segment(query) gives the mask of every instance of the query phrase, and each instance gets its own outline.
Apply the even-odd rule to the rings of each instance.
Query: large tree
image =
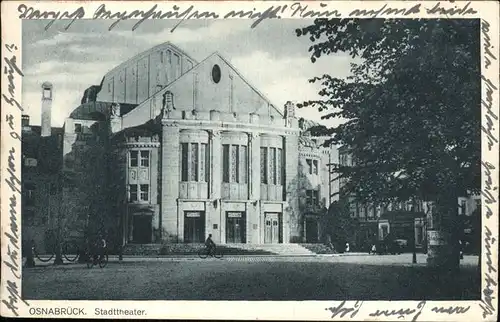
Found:
[[[359,62],[351,64],[351,76],[347,79],[338,79],[326,74],[309,81],[322,83],[321,99],[303,102],[299,107],[311,106],[325,112],[322,118],[341,118],[346,122],[335,128],[318,127],[313,131],[332,136],[328,143],[344,145],[352,157],[354,165],[349,167],[337,165],[334,170],[347,182],[342,191],[362,202],[386,202],[390,200],[426,200],[435,202],[437,223],[432,228],[446,232],[452,246],[458,234],[456,220],[458,209],[457,196],[476,192],[480,187],[480,42],[479,20],[424,19],[316,19],[312,25],[297,30],[297,35],[309,37],[312,43],[310,48],[312,64],[322,56],[343,52],[348,53]],[[458,247],[451,247],[450,253],[441,255],[439,265],[458,267]]]

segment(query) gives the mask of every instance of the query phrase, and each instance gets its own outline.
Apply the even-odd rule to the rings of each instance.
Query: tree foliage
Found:
[[[331,236],[331,241],[337,250],[343,250],[346,242],[352,243],[355,232],[359,227],[359,223],[350,216],[349,204],[344,200],[340,200],[332,203],[328,209],[328,215],[325,217],[327,221],[325,226],[327,234]]]
[[[393,199],[406,200],[414,198],[430,200],[442,192],[451,189],[462,195],[480,188],[480,41],[478,20],[425,19],[316,19],[312,25],[296,30],[298,36],[309,36],[313,45],[309,48],[312,63],[323,56],[343,52],[359,59],[360,63],[351,64],[351,76],[347,79],[338,79],[326,74],[309,81],[322,83],[321,99],[303,102],[299,107],[315,107],[324,112],[323,118],[341,118],[347,121],[336,128],[317,127],[313,130],[318,134],[330,135],[332,139],[326,143],[343,145],[352,156],[354,165],[349,167],[337,165],[335,170],[346,180],[345,191],[364,201],[385,201]]]

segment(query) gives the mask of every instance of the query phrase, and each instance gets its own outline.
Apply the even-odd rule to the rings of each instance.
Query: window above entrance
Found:
[[[149,168],[150,152],[149,150],[134,150],[129,152],[129,166],[132,167],[138,167]]]
[[[181,181],[186,182],[188,181],[193,182],[209,182],[209,171],[210,165],[208,144],[204,143],[181,143]]]
[[[129,202],[132,203],[145,203],[149,202],[149,185],[147,184],[142,184],[138,185],[136,184],[132,184],[130,185],[129,186]]]
[[[261,183],[264,184],[278,185],[282,185],[282,174],[283,154],[281,148],[269,147],[261,147]]]
[[[243,145],[235,145],[223,144],[223,164],[222,169],[223,173],[222,177],[224,183],[247,183],[248,177],[248,159],[247,146]]]

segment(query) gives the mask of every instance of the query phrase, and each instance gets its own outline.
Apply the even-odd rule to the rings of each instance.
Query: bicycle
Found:
[[[202,259],[206,259],[209,256],[211,256],[215,258],[220,259],[224,256],[223,255],[222,251],[221,251],[214,246],[213,248],[205,247],[201,248],[198,252],[198,256]]]
[[[79,248],[78,244],[74,241],[63,241],[61,248],[61,254],[66,260],[70,262],[74,262],[78,259],[79,255]],[[49,249],[52,248],[46,256],[42,257],[42,255],[37,252],[36,246],[33,246],[34,254],[36,258],[42,262],[48,262],[53,259],[56,253],[56,245],[51,246],[53,247],[48,247]]]
[[[104,248],[104,250],[100,255],[92,254],[93,253],[87,250],[86,252],[85,252],[87,268],[91,268],[95,265],[99,265],[100,268],[105,268],[109,260],[107,252]]]

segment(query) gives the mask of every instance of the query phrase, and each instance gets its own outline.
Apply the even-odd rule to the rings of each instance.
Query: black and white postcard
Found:
[[[498,316],[499,54],[499,4],[495,1],[102,1],[2,1],[1,194],[1,315],[13,317],[248,320],[495,321]]]

